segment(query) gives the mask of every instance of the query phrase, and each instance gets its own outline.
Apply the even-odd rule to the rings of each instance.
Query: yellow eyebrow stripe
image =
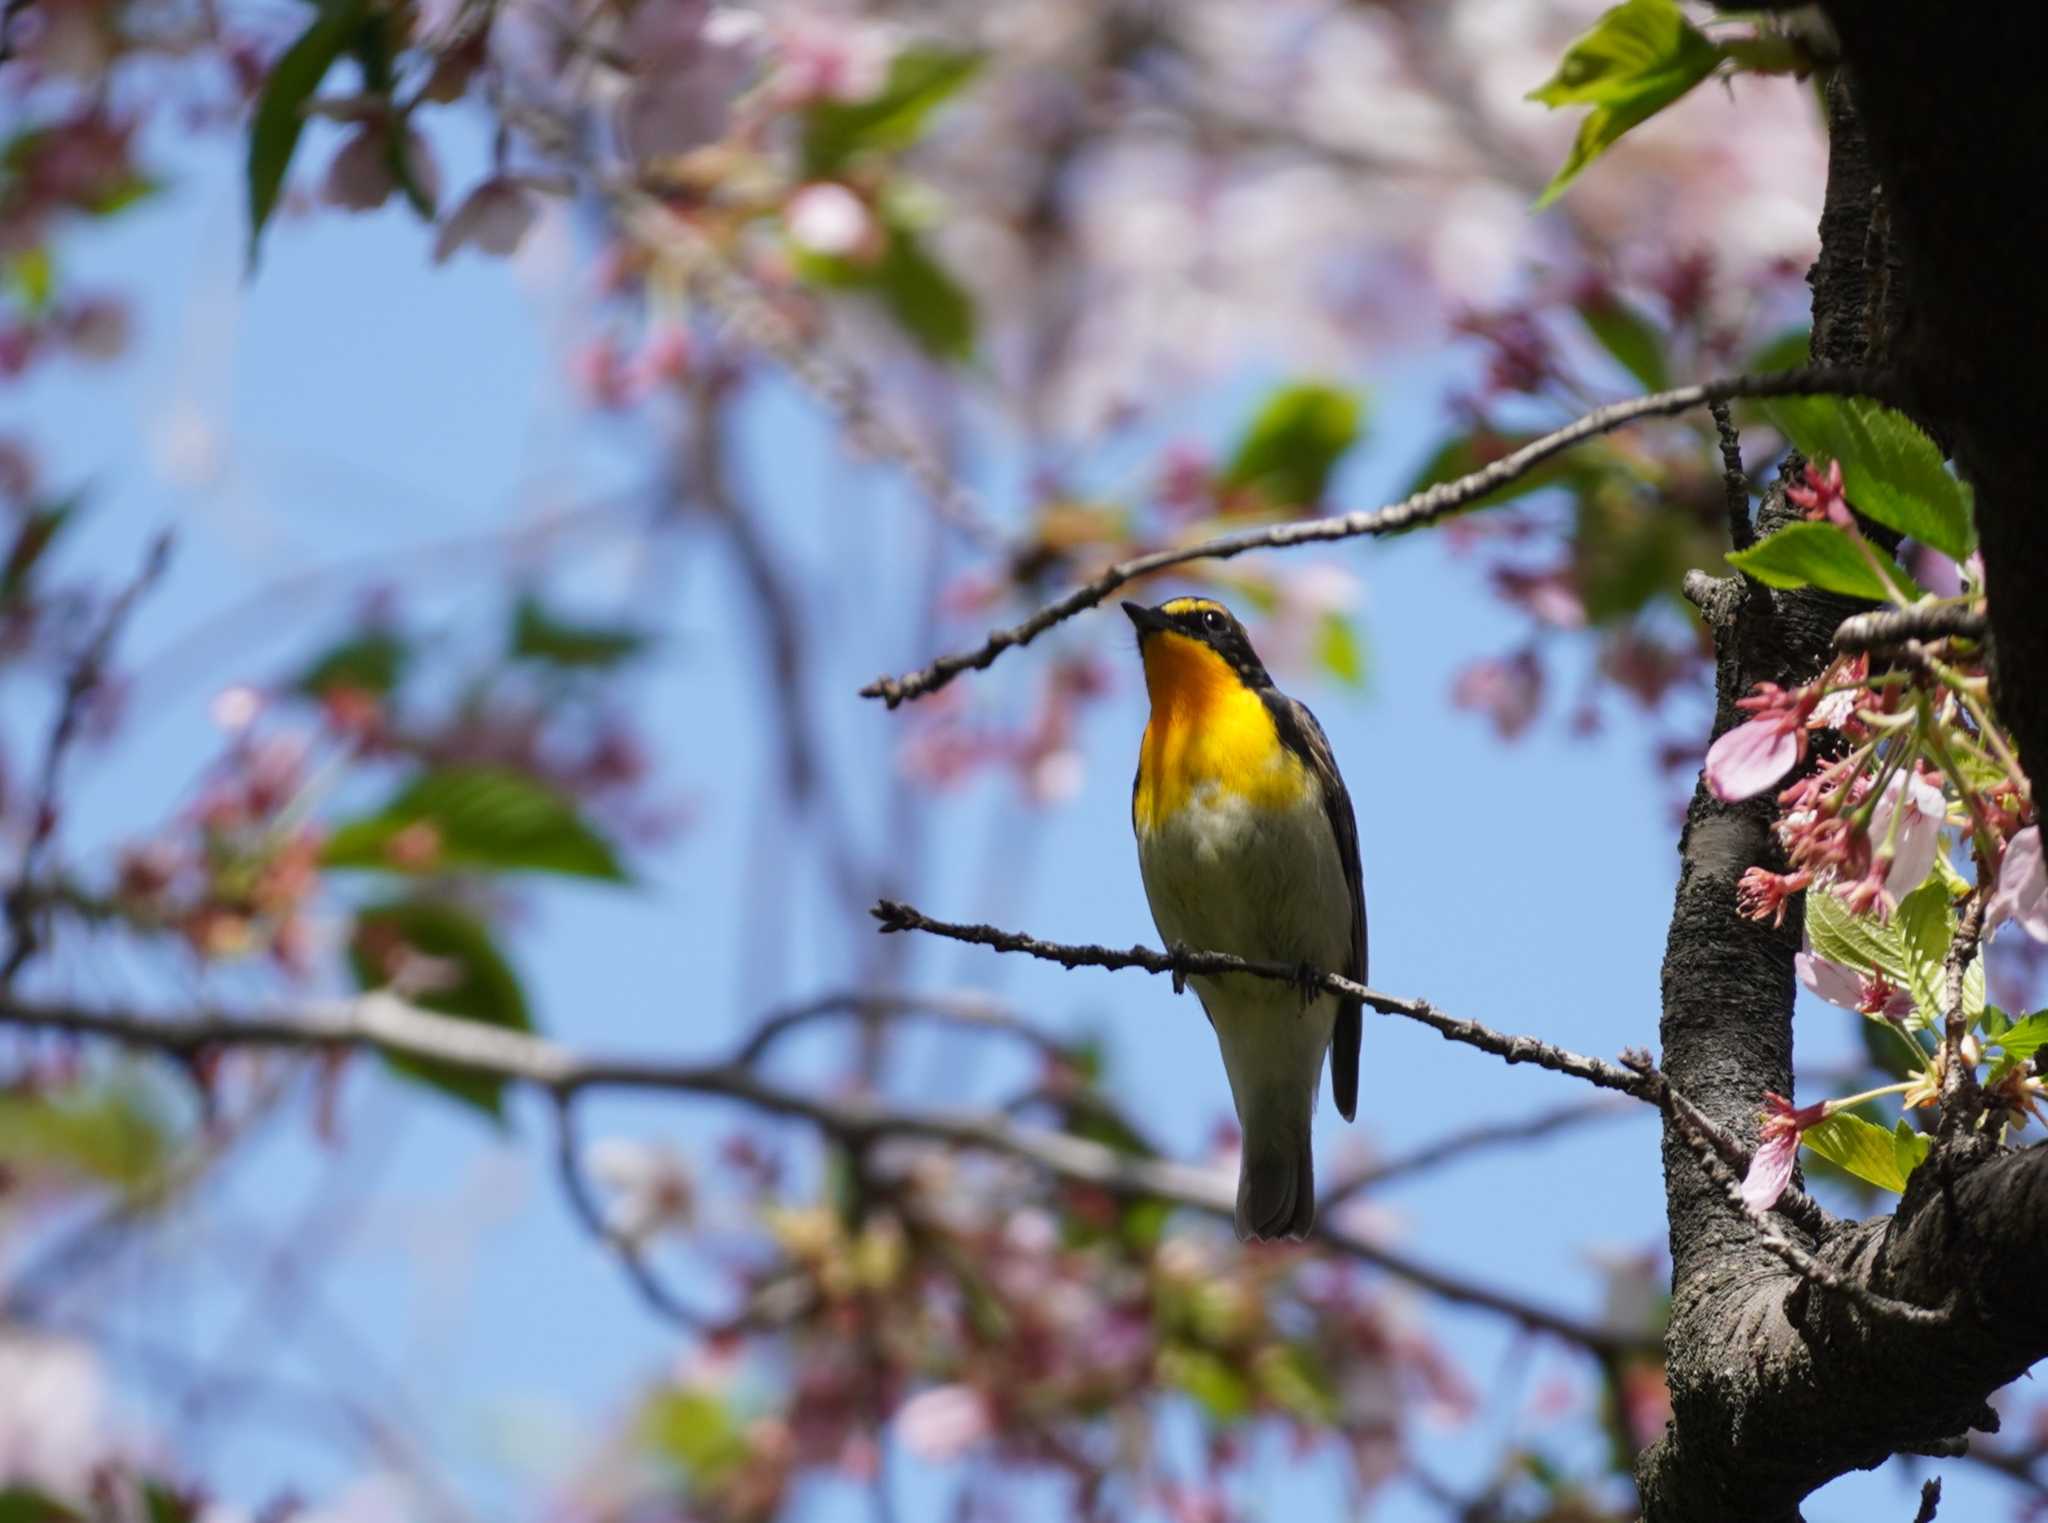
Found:
[[[1190,596],[1173,599],[1161,606],[1161,612],[1173,616],[1181,616],[1189,613],[1211,611],[1224,611],[1220,604],[1210,599]]]

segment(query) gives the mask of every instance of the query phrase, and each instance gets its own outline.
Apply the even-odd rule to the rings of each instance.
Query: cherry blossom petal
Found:
[[[942,1462],[959,1457],[994,1430],[986,1399],[972,1386],[957,1383],[931,1388],[907,1400],[897,1412],[898,1433],[908,1449],[926,1460]]]
[[[1803,949],[1795,957],[1795,970],[1800,983],[1810,991],[1828,1003],[1852,1011],[1860,1011],[1864,981],[1856,972]]]
[[[1741,1194],[1744,1205],[1752,1214],[1761,1215],[1775,1205],[1790,1181],[1799,1144],[1799,1132],[1790,1126],[1768,1134],[1752,1155],[1750,1166],[1742,1182]]]
[[[1735,802],[1755,796],[1777,783],[1798,761],[1804,739],[1800,731],[1787,728],[1781,719],[1766,715],[1728,730],[1708,748],[1705,764],[1706,782],[1717,798],[1724,802]]]
[[[2048,866],[2045,866],[2039,825],[2020,830],[2009,842],[2001,866],[1995,891],[1987,909],[1991,926],[2009,919],[2014,921],[2034,940],[2048,942]]]

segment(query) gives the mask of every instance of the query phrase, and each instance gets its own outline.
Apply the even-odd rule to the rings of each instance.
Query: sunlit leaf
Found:
[[[1358,392],[1319,382],[1301,382],[1282,387],[1266,400],[1251,421],[1219,478],[1227,489],[1258,492],[1269,504],[1279,507],[1309,507],[1321,501],[1335,467],[1361,436],[1363,408]]]
[[[1340,684],[1355,689],[1362,689],[1365,685],[1367,667],[1364,647],[1351,620],[1332,611],[1321,616],[1317,623],[1314,646],[1316,663],[1323,671]]]
[[[172,1143],[171,1127],[155,1098],[137,1084],[123,1079],[88,1081],[53,1091],[0,1091],[0,1168],[24,1170],[56,1168],[131,1195],[149,1188],[160,1177]]]
[[[247,164],[248,216],[248,265],[254,269],[262,233],[275,207],[305,122],[303,107],[339,57],[349,49],[369,16],[368,0],[324,0],[315,19],[273,64],[257,99],[251,123]]]
[[[605,668],[615,666],[646,649],[648,635],[629,627],[575,622],[559,618],[532,596],[522,596],[515,607],[511,643],[512,655],[564,667]]]
[[[724,1401],[714,1393],[700,1389],[677,1389],[660,1392],[649,1400],[641,1415],[641,1433],[650,1450],[679,1468],[694,1487],[712,1486],[746,1462],[749,1451],[738,1421]]]
[[[972,298],[944,267],[929,255],[908,219],[892,211],[885,211],[883,221],[888,240],[882,255],[867,261],[794,249],[791,256],[797,272],[810,282],[836,289],[865,292],[878,299],[909,337],[934,357],[958,362],[971,356],[975,342],[976,316]]]
[[[1903,1193],[1911,1167],[1918,1162],[1918,1157],[1907,1158],[1914,1150],[1911,1144],[1903,1144],[1894,1133],[1843,1110],[1829,1117],[1800,1135],[1803,1145],[1859,1179],[1893,1193]]]
[[[1670,376],[1662,331],[1645,314],[1611,293],[1602,292],[1576,302],[1575,309],[1587,331],[1602,348],[1647,391],[1654,392],[1669,388]]]
[[[1900,901],[1893,917],[1906,955],[1906,985],[1922,1018],[1938,1024],[1945,1016],[1945,963],[1956,925],[1946,887],[1938,878],[1931,878]]]
[[[38,1489],[27,1485],[9,1485],[0,1488],[0,1523],[86,1523],[84,1513]]]
[[[1301,1345],[1275,1345],[1261,1351],[1254,1364],[1254,1373],[1261,1393],[1274,1404],[1312,1423],[1327,1425],[1337,1422],[1340,1411],[1337,1389],[1329,1371],[1315,1354]]]
[[[1890,601],[1895,590],[1910,601],[1921,595],[1919,587],[1895,560],[1875,545],[1858,546],[1844,529],[1828,521],[1804,521],[1790,524],[1746,550],[1728,552],[1727,560],[1760,582],[1778,588],[1814,587],[1825,591],[1877,601]]]
[[[1901,987],[1907,982],[1908,957],[1897,921],[1881,922],[1871,916],[1853,914],[1834,893],[1811,891],[1804,896],[1806,940],[1817,955],[1863,974],[1879,976]]]
[[[1160,1374],[1164,1383],[1189,1395],[1218,1423],[1228,1424],[1244,1416],[1250,1408],[1251,1392],[1245,1379],[1221,1357],[1207,1349],[1185,1345],[1164,1348],[1159,1358]]]
[[[1591,107],[1565,164],[1537,200],[1538,209],[1555,200],[1578,174],[1627,131],[1681,97],[1715,70],[1724,57],[1722,51],[1686,18],[1674,0],[1627,0],[1607,12],[1570,47],[1555,76],[1526,97],[1552,107],[1583,105]]]
[[[914,46],[895,56],[882,89],[867,100],[848,102],[822,100],[805,112],[803,153],[806,172],[811,177],[830,177],[861,152],[896,152],[918,140],[931,113],[965,86],[980,68],[981,60],[977,54]]]
[[[1970,488],[1947,470],[1938,446],[1905,416],[1865,399],[1815,396],[1775,399],[1762,407],[1772,422],[1809,461],[1824,468],[1828,461],[1840,461],[1846,497],[1859,513],[1961,562],[1975,547]]]
[[[327,840],[322,859],[328,866],[390,869],[439,868],[537,872],[620,881],[627,878],[610,844],[585,822],[570,802],[538,780],[519,773],[489,767],[454,767],[425,773],[405,786],[385,808],[368,817],[337,826]],[[418,862],[394,857],[394,839],[416,826],[430,827],[432,848]]]
[[[357,914],[350,949],[351,968],[359,986],[367,991],[392,984],[395,957],[401,966],[415,966],[419,987],[405,989],[409,1001],[432,1011],[518,1032],[534,1029],[520,981],[483,924],[466,911],[439,901],[407,900],[373,906]],[[494,1077],[393,1052],[384,1055],[391,1068],[479,1109],[494,1119],[502,1119],[502,1081]]]
[[[1992,1037],[2007,1057],[2017,1060],[2032,1056],[2048,1043],[2048,1009],[2028,1015]],[[1991,1034],[1987,1023],[1987,1035]]]

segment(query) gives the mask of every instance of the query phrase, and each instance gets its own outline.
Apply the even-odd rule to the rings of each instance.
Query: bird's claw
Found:
[[[1173,992],[1177,995],[1185,993],[1187,976],[1179,964],[1188,954],[1189,950],[1184,943],[1177,941],[1169,941],[1167,949],[1170,957],[1174,959],[1176,965],[1171,970],[1170,975]]]
[[[1322,973],[1312,964],[1303,960],[1295,969],[1295,985],[1304,1011],[1322,991]]]

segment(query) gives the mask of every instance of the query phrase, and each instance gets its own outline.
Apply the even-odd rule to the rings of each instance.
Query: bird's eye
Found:
[[[1203,616],[1203,624],[1210,632],[1221,633],[1226,629],[1226,620],[1220,612],[1212,609],[1205,612]]]

